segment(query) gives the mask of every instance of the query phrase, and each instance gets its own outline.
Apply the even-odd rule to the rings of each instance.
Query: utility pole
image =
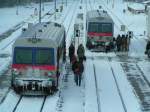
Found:
[[[39,5],[39,23],[41,23],[41,0],[38,2],[40,2]]]
[[[55,11],[55,21],[56,19],[56,0],[55,1],[54,7]]]
[[[18,7],[19,3],[18,0],[17,0],[17,4],[16,15],[18,15]]]
[[[112,7],[113,8],[114,8],[114,4],[115,0],[113,0]]]
[[[67,0],[66,1],[66,7],[67,5]]]
[[[44,11],[44,2],[43,0],[42,7],[42,11]]]
[[[62,1],[62,7],[63,5],[63,0]]]

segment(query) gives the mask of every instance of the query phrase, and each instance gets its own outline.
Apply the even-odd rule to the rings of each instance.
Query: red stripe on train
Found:
[[[56,66],[44,65],[38,65],[34,66],[36,65],[32,66],[34,65],[22,64],[14,64],[13,63],[12,68],[21,69],[25,69],[33,67],[32,68],[32,69],[36,69],[45,70],[56,70],[58,68]]]
[[[98,33],[92,32],[88,32],[88,35],[91,36],[113,36],[113,34],[111,33]]]

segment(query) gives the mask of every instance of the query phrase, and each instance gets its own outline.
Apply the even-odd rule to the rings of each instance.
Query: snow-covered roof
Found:
[[[113,22],[113,21],[106,11],[102,10],[94,10],[87,12],[87,21],[96,22]]]
[[[141,3],[145,4],[150,4],[150,1],[148,0]]]
[[[24,30],[17,40],[16,40],[15,44],[16,46],[21,45],[26,45],[30,43],[26,40],[29,40],[30,38],[30,40],[34,38],[42,40],[41,42],[36,44],[37,47],[37,45],[42,46],[40,45],[45,46],[46,42],[47,44],[48,45],[54,47],[59,46],[62,41],[62,40],[64,36],[65,29],[64,26],[61,25],[56,23],[50,22],[41,22],[43,23],[38,23],[34,25],[29,25],[28,29],[24,29]]]
[[[144,10],[145,8],[144,4],[138,3],[131,3],[133,4],[129,4],[129,7],[136,10]]]

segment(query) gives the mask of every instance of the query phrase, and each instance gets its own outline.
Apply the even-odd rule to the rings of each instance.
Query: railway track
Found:
[[[20,96],[20,97],[14,108],[12,112],[15,112],[19,104],[20,103],[23,96]]]
[[[99,107],[101,107],[100,102],[100,97],[98,91],[97,76],[96,75],[95,66],[93,62],[94,75],[95,84],[96,90],[96,95],[98,107],[98,112],[101,112],[101,108]],[[94,60],[94,58],[91,59]]]
[[[25,112],[31,109],[35,111],[33,112],[42,112],[43,110],[44,105],[47,98],[47,96],[37,98],[33,97],[20,96],[20,97],[15,107],[12,112],[21,112],[19,111]],[[34,103],[37,102],[37,104]]]
[[[99,71],[98,68],[99,64],[98,66],[97,63],[95,63],[97,59],[95,61],[95,57],[92,57],[93,65],[94,73],[95,85],[96,89],[96,93],[98,108],[98,112],[102,112],[105,111],[105,110],[102,103],[104,103],[103,99],[104,101],[104,99],[102,98],[104,94],[104,97],[106,97],[103,92],[101,96],[101,94],[100,90],[103,91],[105,91],[105,87],[101,85],[103,84],[102,82],[107,79],[103,77],[102,77],[103,76],[106,75],[108,75],[108,74],[103,74],[103,73],[102,71],[101,75],[102,73],[103,75],[102,76],[101,77],[99,72],[97,71]],[[114,71],[112,66],[111,65],[110,61],[107,57],[105,60],[106,63],[108,63],[110,70],[108,73],[110,72],[112,74],[109,74],[109,76],[110,76],[112,81],[114,82],[110,83],[114,85],[112,86],[110,84],[109,88],[112,87],[115,89],[115,90],[112,91],[116,91],[112,94],[115,95],[116,93],[117,97],[117,101],[113,101],[115,102],[113,103],[117,102],[117,105],[119,102],[118,108],[120,108],[120,111],[123,112],[128,112],[125,102],[123,98],[123,95],[120,89],[120,87],[118,81],[116,77],[116,75]],[[111,107],[110,108],[114,109],[114,110],[111,111],[115,111],[115,109],[115,108]],[[109,104],[108,104],[109,106],[112,102]],[[107,86],[106,88],[108,88]],[[101,81],[100,79],[101,78]]]
[[[127,63],[123,62],[125,63],[121,63],[121,65],[124,71],[127,76],[127,78],[130,83],[134,89],[134,91],[139,100],[141,106],[143,111],[145,112],[149,112],[150,110],[150,92],[149,87],[150,89],[150,84],[146,77],[145,78],[144,74],[140,68],[137,64],[138,63]]]
[[[112,66],[109,67],[111,68],[112,74],[115,81],[115,82],[117,88],[117,90],[120,97],[122,105],[124,109],[124,112],[127,112],[127,108],[123,99],[123,96],[119,87],[119,84],[118,83],[113,69]],[[108,57],[108,61],[110,63],[110,61]],[[110,64],[111,65],[111,64]]]

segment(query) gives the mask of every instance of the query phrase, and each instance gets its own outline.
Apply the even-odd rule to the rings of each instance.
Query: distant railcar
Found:
[[[30,95],[38,94],[42,95],[54,93],[57,89],[58,85],[58,80],[62,66],[63,61],[65,61],[65,46],[66,48],[65,39],[65,30],[64,26],[61,25],[56,23],[48,22],[43,22],[34,25],[30,24],[28,28],[29,29],[23,29],[21,36],[16,40],[13,46],[13,50],[12,71],[12,86],[16,92],[20,94]]]
[[[113,20],[112,19],[108,14],[106,11],[102,10],[93,10],[88,12],[87,11],[86,20],[86,28],[87,34],[86,32],[87,37],[86,44],[87,48],[92,49],[94,51],[105,51],[109,49],[111,49],[113,41],[114,24]]]

